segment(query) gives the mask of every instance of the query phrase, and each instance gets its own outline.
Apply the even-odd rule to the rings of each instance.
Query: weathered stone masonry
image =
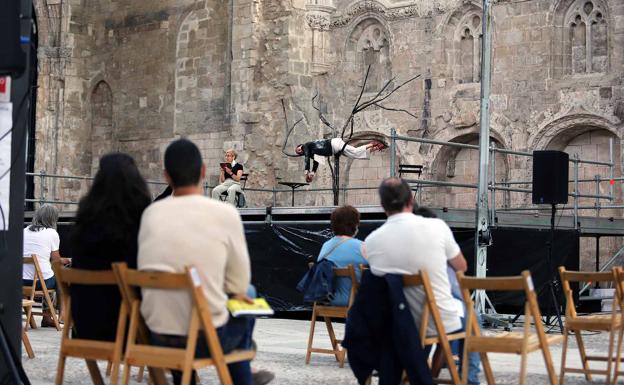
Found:
[[[332,134],[312,107],[312,97],[318,93],[319,108],[336,127],[342,127],[358,94],[366,68],[372,66],[363,97],[371,96],[391,78],[394,85],[417,73],[422,76],[385,102],[387,106],[408,110],[419,118],[378,108],[365,111],[355,118],[355,130],[388,133],[392,126],[402,135],[470,143],[478,142],[481,18],[480,1],[438,1],[435,8],[430,0],[139,0],[34,0],[39,32],[39,82],[36,141],[36,171],[69,175],[92,175],[102,154],[120,149],[133,155],[148,179],[161,179],[163,150],[174,137],[186,136],[197,142],[209,167],[209,182],[216,183],[218,162],[226,148],[235,147],[250,173],[249,186],[272,189],[277,179],[302,180],[302,160],[286,158],[280,151],[286,131],[280,100],[285,100],[289,122],[304,118],[289,141],[289,146]],[[498,0],[493,7],[492,141],[499,147],[517,150],[560,149],[587,159],[608,160],[608,139],[615,140],[616,175],[620,175],[624,110],[624,3],[618,0]],[[476,179],[477,151],[399,143],[400,162],[424,164],[424,178],[471,183]],[[366,161],[342,161],[342,186],[376,186],[388,173],[390,161],[386,152]],[[423,193],[424,204],[440,206],[475,207],[474,190],[439,188]],[[525,158],[497,155],[496,162],[497,181],[529,180],[531,163]],[[86,183],[65,180],[46,184],[46,197],[75,200],[86,190]],[[373,189],[341,193],[342,201],[357,205],[377,203]],[[299,194],[298,204],[321,205],[332,203],[330,193]],[[497,206],[528,204],[527,195],[497,193]],[[250,205],[272,205],[272,194],[247,194]],[[590,179],[597,174],[608,175],[605,167],[583,166],[579,176]],[[323,166],[314,186],[330,187],[329,170]],[[601,210],[601,216],[622,215],[621,210]],[[593,193],[596,185],[587,183],[579,190]],[[620,184],[615,185],[616,202],[622,202]],[[291,195],[282,193],[277,199],[285,204]],[[605,251],[616,246],[602,241]],[[608,184],[600,185],[602,193],[608,193]],[[581,203],[595,204],[591,198]]]

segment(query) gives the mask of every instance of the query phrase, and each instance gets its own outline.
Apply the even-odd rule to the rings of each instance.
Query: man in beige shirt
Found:
[[[169,145],[164,156],[165,176],[173,191],[171,196],[154,203],[145,210],[142,217],[138,240],[138,269],[183,272],[186,266],[195,266],[200,276],[204,293],[210,305],[213,321],[225,353],[237,349],[250,349],[253,329],[253,318],[230,318],[225,305],[229,295],[248,301],[246,293],[250,285],[250,263],[241,219],[236,209],[230,205],[202,196],[201,182],[205,175],[205,168],[198,149],[192,142],[180,138]],[[143,291],[141,311],[152,334],[152,342],[158,345],[171,346],[185,346],[189,325],[192,300],[188,294],[149,289]],[[249,361],[228,365],[234,383],[238,385],[252,385],[252,379]],[[198,340],[198,354],[207,356],[209,351],[203,335]],[[181,378],[180,373],[173,371],[174,383],[179,385]]]

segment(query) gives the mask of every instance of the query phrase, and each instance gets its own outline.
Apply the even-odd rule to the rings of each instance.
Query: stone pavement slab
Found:
[[[329,384],[358,384],[347,365],[341,370],[333,356],[321,354],[313,354],[309,365],[305,365],[305,352],[309,327],[309,321],[275,319],[259,319],[257,324],[254,336],[258,346],[258,355],[252,366],[256,368],[272,370],[276,375],[276,379],[271,383],[276,385]],[[28,331],[36,355],[35,359],[29,359],[23,353],[23,364],[33,385],[45,385],[54,384],[61,333],[51,328],[39,329]],[[491,354],[490,361],[498,384],[517,384],[520,361],[518,356],[497,354]],[[89,385],[90,381],[86,367],[83,361],[75,359],[68,359],[64,385]],[[548,384],[548,379],[541,354],[536,352],[529,355],[527,384],[534,385]],[[586,338],[589,354],[604,354],[608,345],[608,336],[604,333],[588,333]],[[317,324],[315,344],[330,347],[328,336],[323,324]],[[218,384],[217,378],[213,369],[200,371],[201,384]],[[579,366],[580,362],[576,344],[572,341],[568,363]],[[551,347],[554,364],[558,374],[561,356],[561,344]],[[566,377],[566,385],[588,384],[582,376],[570,375]],[[604,377],[597,375],[594,384],[604,384]],[[338,336],[342,335],[344,327],[338,323],[336,330]],[[107,364],[102,362],[100,366],[103,373]],[[130,384],[139,384],[134,377]],[[133,370],[135,378],[138,369]]]

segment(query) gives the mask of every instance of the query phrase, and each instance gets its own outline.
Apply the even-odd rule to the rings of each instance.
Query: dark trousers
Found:
[[[240,317],[238,318],[230,317],[226,324],[216,329],[224,353],[228,353],[234,350],[251,349],[252,343],[252,336],[255,319],[246,317]],[[235,385],[252,385],[252,379],[250,361],[243,361],[229,364],[228,367],[232,380]],[[186,346],[187,336],[166,335],[151,333],[151,341],[154,345],[170,347],[176,347],[183,348]],[[204,334],[200,332],[196,348],[196,357],[210,357],[210,353],[208,347]],[[181,383],[182,371],[172,370],[174,385],[178,385]],[[194,371],[191,377],[191,385],[196,385],[195,375]]]
[[[56,289],[56,280],[54,276],[44,280],[47,289]],[[32,287],[33,281],[34,280],[31,280],[23,279],[23,286],[28,287]],[[42,309],[47,311],[48,307],[47,302],[43,298],[42,303]],[[40,290],[42,289],[40,280],[37,280],[36,290]],[[54,298],[50,298],[53,300],[54,302]]]

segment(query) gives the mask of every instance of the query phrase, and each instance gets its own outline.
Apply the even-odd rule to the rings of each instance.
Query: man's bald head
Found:
[[[400,178],[396,177],[391,177],[385,179],[381,184],[378,190],[382,206],[388,215],[391,215],[402,211],[407,208],[411,212],[413,205],[413,201],[411,189],[407,182]]]

